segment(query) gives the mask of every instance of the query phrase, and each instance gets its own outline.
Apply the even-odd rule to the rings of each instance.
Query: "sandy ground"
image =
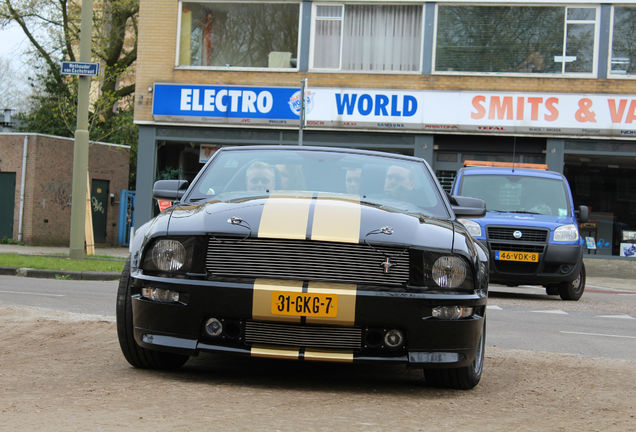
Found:
[[[254,360],[206,355],[193,359],[180,371],[167,373],[132,369],[120,353],[113,318],[43,311],[34,309],[6,307],[0,309],[0,431],[399,431],[462,430],[517,431],[636,431],[636,362],[488,348],[482,382],[472,391],[452,391],[425,387],[419,370],[397,366],[328,364]]]

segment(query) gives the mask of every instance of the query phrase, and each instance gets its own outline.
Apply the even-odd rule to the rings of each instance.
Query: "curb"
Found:
[[[26,268],[22,268],[0,267],[0,275],[8,275],[26,277],[57,279],[82,280],[105,281],[116,280],[120,278],[120,273],[110,272],[73,271],[53,270]]]

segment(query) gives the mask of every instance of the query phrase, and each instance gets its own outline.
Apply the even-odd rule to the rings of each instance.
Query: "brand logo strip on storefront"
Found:
[[[305,90],[306,127],[327,127],[351,129],[384,129],[446,131],[489,133],[517,133],[540,135],[634,136],[636,132],[636,95],[588,94],[426,91],[366,89],[313,88]],[[153,114],[155,120],[180,122],[262,124],[293,127],[298,126],[301,96],[298,88],[272,87],[243,87],[165,84],[155,84]]]

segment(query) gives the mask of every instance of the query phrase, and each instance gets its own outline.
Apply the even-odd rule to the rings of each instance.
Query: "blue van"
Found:
[[[450,194],[480,198],[486,202],[487,212],[484,217],[476,219],[460,219],[472,236],[488,248],[490,255],[490,281],[511,286],[524,285],[544,285],[548,295],[559,295],[564,300],[577,300],[582,296],[585,286],[585,268],[583,263],[584,241],[579,233],[577,219],[582,222],[588,218],[588,209],[585,205],[575,209],[569,184],[562,174],[544,169],[532,169],[519,167],[524,163],[512,166],[466,166],[458,171]]]

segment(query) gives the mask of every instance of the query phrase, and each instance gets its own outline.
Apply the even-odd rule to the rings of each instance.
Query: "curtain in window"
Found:
[[[389,71],[418,71],[420,66],[422,6],[374,6],[370,5],[352,6],[347,5],[345,13],[344,38],[343,42],[342,65],[342,70]]]
[[[192,14],[191,10],[182,7],[181,22],[180,34],[179,43],[180,41],[179,50],[179,65],[191,65],[191,42],[190,35],[192,32]]]
[[[342,22],[339,20],[317,20],[315,26],[316,40],[314,46],[314,59],[313,66],[317,68],[330,68],[339,69],[340,65],[340,43]]]

